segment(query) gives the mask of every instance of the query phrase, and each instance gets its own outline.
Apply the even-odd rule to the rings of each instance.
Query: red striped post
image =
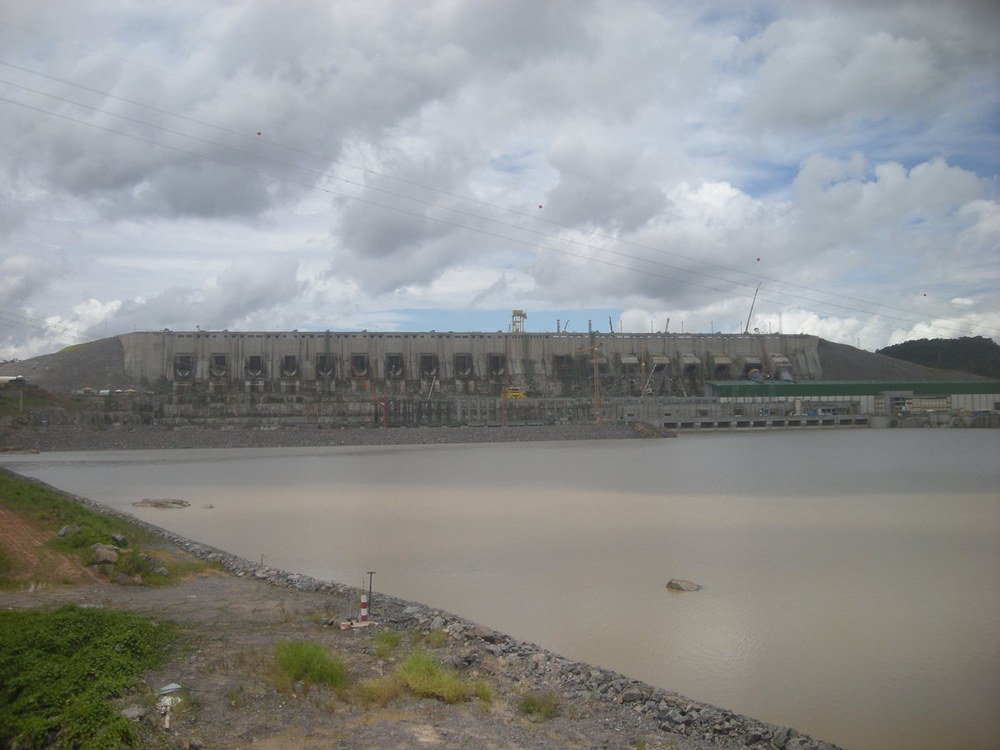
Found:
[[[367,593],[362,593],[361,596],[360,615],[359,622],[368,622],[368,597]]]

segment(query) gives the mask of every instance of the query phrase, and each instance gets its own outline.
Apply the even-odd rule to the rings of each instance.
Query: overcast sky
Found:
[[[811,334],[869,349],[917,337],[1000,336],[1000,8],[995,0],[885,2],[560,0],[285,0],[278,2],[0,0],[0,360],[52,352],[70,343],[138,330],[508,330],[511,309],[524,309],[528,331],[601,330],[739,333],[742,329]]]

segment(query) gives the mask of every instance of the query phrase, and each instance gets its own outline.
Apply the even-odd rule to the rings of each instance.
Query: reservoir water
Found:
[[[280,568],[362,587],[373,569],[375,590],[441,608],[563,654],[857,750],[1000,747],[1000,430],[833,430],[817,432],[687,435],[673,440],[228,450],[138,451],[1,456],[0,464],[213,546]],[[192,505],[180,511],[132,507],[142,498],[182,498]],[[664,588],[671,576],[702,583],[702,591],[681,594]]]

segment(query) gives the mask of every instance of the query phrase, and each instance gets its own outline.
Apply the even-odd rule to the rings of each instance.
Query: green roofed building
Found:
[[[624,421],[639,420],[671,430],[761,429],[829,427],[1000,427],[1000,380],[967,381],[867,380],[798,381],[765,379],[752,380],[705,381],[704,396],[684,399],[620,400],[607,407],[614,413],[607,415]]]
[[[740,380],[736,381],[706,381],[705,396],[715,400],[720,412],[736,415],[799,416],[872,415],[894,417],[927,413],[970,414],[1000,410],[1000,381],[912,381],[890,380],[821,381]]]
[[[704,396],[729,399],[738,398],[823,398],[843,400],[860,397],[876,398],[882,394],[904,392],[920,397],[938,398],[945,397],[956,397],[957,405],[952,408],[968,408],[974,410],[992,410],[997,396],[1000,392],[1000,381],[983,380],[979,381],[908,381],[886,380],[826,381],[801,381],[797,382],[774,380],[753,381],[748,380],[706,381]]]

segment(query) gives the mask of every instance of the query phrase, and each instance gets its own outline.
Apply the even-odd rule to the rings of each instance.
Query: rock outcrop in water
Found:
[[[666,588],[681,591],[696,591],[701,590],[702,586],[689,580],[683,579],[672,578],[666,583]]]

